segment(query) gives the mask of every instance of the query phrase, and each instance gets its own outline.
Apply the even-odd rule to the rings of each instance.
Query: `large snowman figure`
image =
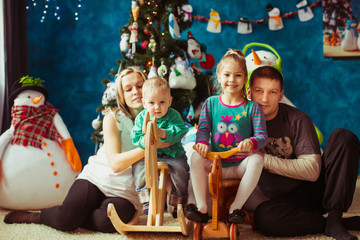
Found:
[[[49,93],[41,85],[42,80],[33,78],[26,76],[15,84],[21,85],[14,90],[9,98],[9,104],[13,103],[11,127],[0,136],[0,207],[8,209],[39,209],[51,207],[62,203],[70,187],[81,170],[81,162],[77,151],[70,135],[63,121],[57,111],[50,103],[46,102]]]

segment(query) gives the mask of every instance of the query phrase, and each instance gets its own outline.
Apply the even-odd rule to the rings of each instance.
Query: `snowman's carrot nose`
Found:
[[[256,65],[260,65],[262,62],[256,53],[253,49],[251,49],[252,51],[253,56],[254,60],[254,64]]]
[[[42,97],[41,95],[38,97],[36,97],[32,99],[32,102],[35,104],[39,103],[41,101]]]

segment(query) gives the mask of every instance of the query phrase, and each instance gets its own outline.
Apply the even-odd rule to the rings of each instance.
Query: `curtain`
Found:
[[[28,63],[27,27],[27,23],[26,0],[3,0],[4,14],[4,25],[5,47],[5,101],[2,118],[1,134],[10,127],[11,115],[10,111],[12,106],[8,103],[7,99],[11,91],[11,86],[24,75],[28,75],[29,70]]]

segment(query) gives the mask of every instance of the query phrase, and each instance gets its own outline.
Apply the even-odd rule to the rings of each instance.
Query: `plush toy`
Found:
[[[209,19],[207,27],[207,31],[215,33],[220,33],[221,31],[221,23],[219,13],[212,9],[211,10],[210,15],[210,19]]]
[[[269,45],[261,43],[250,43],[245,46],[242,52],[244,53],[246,62],[246,66],[248,71],[248,77],[250,77],[252,72],[259,67],[264,66],[270,66],[276,68],[282,75],[282,61],[277,51]],[[254,51],[252,48],[252,53],[245,55],[248,49],[252,47],[261,47],[271,51],[262,50]],[[319,129],[314,125],[320,144],[321,144],[323,140],[323,136]],[[296,107],[284,94],[282,101],[280,102],[287,104],[291,106]],[[246,83],[247,87],[248,87],[248,82]]]
[[[55,108],[50,103],[46,102],[48,96],[48,92],[41,84],[42,80],[26,76],[16,83],[15,89],[9,97],[9,104],[13,104],[11,114],[12,116],[11,127],[1,135],[0,140],[0,207],[8,209],[42,209],[57,205],[62,203],[69,189],[82,167],[80,159],[71,137],[62,119]]]
[[[175,59],[175,64],[172,65],[170,69],[171,71],[169,77],[169,84],[171,88],[176,89],[186,89],[191,90],[195,88],[196,86],[196,80],[192,69],[185,60],[183,60],[179,57]]]
[[[266,7],[268,11],[269,19],[269,29],[273,31],[276,31],[281,29],[284,27],[283,24],[282,19],[280,15],[280,11],[278,8],[274,7],[270,4],[269,3]]]
[[[358,34],[358,33],[356,29],[357,25],[357,21],[355,19],[353,20],[346,20],[346,29],[344,33],[341,37],[341,48],[345,51],[353,51],[358,50],[357,42]]]

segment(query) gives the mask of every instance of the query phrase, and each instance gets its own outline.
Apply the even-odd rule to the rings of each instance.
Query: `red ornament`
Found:
[[[147,40],[143,41],[143,43],[141,45],[142,50],[143,49],[147,48],[147,47],[149,43],[149,42],[150,41]]]
[[[148,29],[146,28],[145,27],[144,33],[147,35],[151,34],[150,33]]]
[[[205,58],[207,60],[203,61],[200,62],[200,66],[204,69],[210,69],[214,67],[215,63],[214,57],[210,54],[206,53]]]

